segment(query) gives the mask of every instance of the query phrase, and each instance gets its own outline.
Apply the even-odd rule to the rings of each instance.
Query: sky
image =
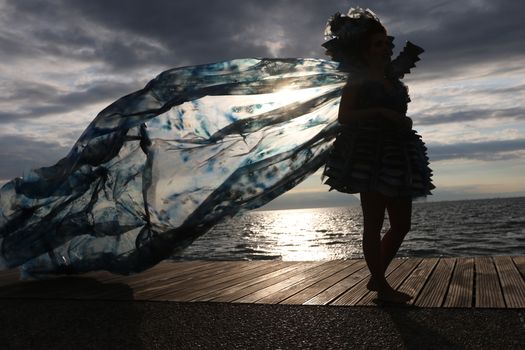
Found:
[[[397,52],[408,39],[426,50],[417,66],[405,80],[411,96],[408,114],[427,145],[437,189],[428,201],[525,196],[525,34],[525,2],[512,0],[498,1],[473,0],[451,1],[427,0],[383,1],[291,0],[180,0],[176,1],[46,0],[0,0],[0,185],[32,168],[52,165],[65,156],[80,134],[100,110],[122,96],[140,89],[160,72],[170,68],[247,57],[302,57],[327,58],[322,47],[324,29],[328,18],[337,11],[344,13],[352,6],[371,8],[394,37]],[[266,207],[337,206],[357,203],[356,197],[326,191],[319,172]]]

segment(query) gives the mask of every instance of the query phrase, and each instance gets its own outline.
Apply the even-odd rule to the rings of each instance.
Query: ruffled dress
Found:
[[[393,197],[421,197],[431,194],[431,190],[435,188],[431,181],[432,171],[429,167],[429,160],[427,156],[427,149],[420,135],[416,131],[379,118],[371,118],[367,120],[354,121],[344,125],[337,136],[324,169],[324,176],[328,178],[325,182],[332,189],[346,193],[377,192]],[[410,100],[406,86],[397,79],[391,89],[385,87],[381,82],[373,81],[366,81],[362,83],[356,99],[358,109],[381,107],[392,109],[406,116],[407,105]]]

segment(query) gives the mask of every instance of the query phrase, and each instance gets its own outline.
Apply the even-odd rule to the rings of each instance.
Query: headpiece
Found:
[[[386,31],[375,13],[368,9],[364,9],[357,7],[350,9],[346,15],[343,15],[339,12],[332,16],[327,23],[324,35],[328,41],[321,45],[327,49],[327,50],[334,60],[343,62],[346,59],[350,58],[354,61],[359,58],[360,53],[363,49],[365,35],[372,31]],[[393,37],[388,38],[393,42]]]
[[[350,40],[354,39],[363,34],[370,29],[371,21],[374,21],[380,23],[380,21],[376,14],[369,9],[363,9],[359,7],[351,8],[345,16],[338,12],[331,17],[327,23],[324,34],[326,39],[330,38],[335,39]]]
[[[345,16],[338,12],[331,17],[327,23],[324,34],[327,41],[321,45],[326,48],[328,53],[332,59],[341,63],[340,69],[347,70],[359,70],[361,49],[363,50],[366,43],[364,42],[366,34],[375,31],[387,31],[382,25],[377,15],[369,9],[363,9],[359,7],[351,8]],[[397,58],[391,62],[390,71],[389,75],[401,79],[406,74],[415,66],[415,62],[419,61],[419,56],[424,50],[418,46],[408,42]],[[391,43],[391,47],[394,47],[393,43],[394,37],[387,36]]]

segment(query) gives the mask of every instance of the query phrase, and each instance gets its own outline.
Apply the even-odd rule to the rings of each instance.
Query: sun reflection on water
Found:
[[[193,245],[188,248],[187,254],[202,254],[206,248],[214,247],[211,258],[221,258],[230,259],[234,258],[251,259],[281,259],[287,261],[302,261],[325,260],[362,257],[361,244],[361,217],[359,208],[343,208],[301,209],[266,211],[255,211],[232,219],[222,225],[219,225]],[[232,232],[232,227],[237,227],[236,232]]]
[[[322,230],[313,230],[313,228],[318,226],[318,218],[313,211],[297,210],[287,210],[280,213],[276,218],[279,222],[275,222],[283,233],[277,235],[277,248],[283,260],[321,260],[330,259],[331,254],[327,247],[317,244],[322,238],[323,234]],[[284,252],[282,248],[285,248]]]
[[[276,243],[271,250],[273,254],[280,255],[282,260],[293,260],[297,261],[316,260],[325,260],[346,257],[350,254],[359,254],[361,249],[360,234],[360,224],[356,225],[345,225],[341,226],[337,224],[338,219],[320,214],[318,209],[297,209],[293,210],[285,210],[266,213],[268,220],[272,220],[273,232],[269,233],[275,235]],[[339,226],[339,230],[334,230],[336,225]]]

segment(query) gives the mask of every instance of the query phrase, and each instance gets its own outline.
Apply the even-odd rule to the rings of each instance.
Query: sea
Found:
[[[176,260],[262,260],[307,261],[362,258],[362,215],[360,205],[347,207],[296,209],[259,211],[246,212],[221,223],[197,240],[180,254],[172,257]],[[506,198],[437,202],[415,202],[413,206],[412,229],[407,235],[398,253],[399,257],[448,257],[490,255],[525,255],[525,197]],[[388,215],[386,215],[383,233],[388,229]]]

